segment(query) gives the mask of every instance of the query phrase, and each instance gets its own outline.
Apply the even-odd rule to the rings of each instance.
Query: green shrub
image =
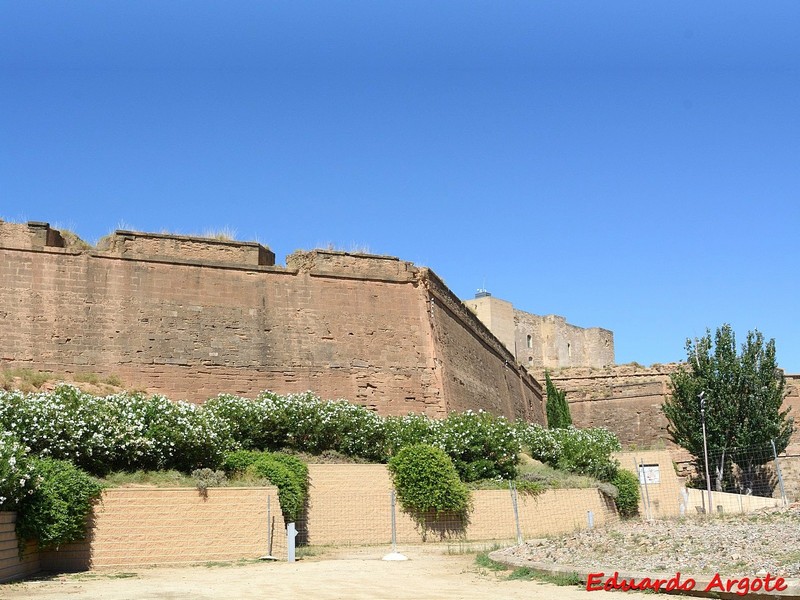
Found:
[[[640,495],[640,489],[639,480],[637,476],[631,472],[623,469],[619,469],[611,482],[617,489],[617,495],[615,499],[618,511],[622,517],[629,517],[637,514]]]
[[[464,516],[470,511],[470,493],[466,486],[459,478],[452,461],[443,450],[427,444],[417,444],[404,447],[389,461],[388,465],[398,497],[404,509],[419,516],[426,512],[443,513],[453,513]]]
[[[286,522],[296,522],[304,510],[308,489],[308,471],[306,465],[294,457],[274,453],[264,453],[247,468],[251,473],[267,479],[278,488],[279,502]]]
[[[96,480],[67,461],[46,458],[32,460],[37,483],[32,494],[25,497],[20,505],[16,527],[17,533],[20,540],[36,539],[43,550],[85,538],[86,521],[94,500],[101,494],[102,487]]]
[[[262,452],[251,450],[239,450],[226,454],[222,466],[223,470],[229,475],[239,474],[244,472],[257,460],[265,454]]]

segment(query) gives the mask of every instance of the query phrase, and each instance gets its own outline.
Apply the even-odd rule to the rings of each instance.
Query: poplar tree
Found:
[[[673,441],[689,451],[694,457],[700,473],[704,472],[700,393],[705,392],[705,418],[710,469],[718,491],[722,491],[730,478],[732,463],[741,467],[744,488],[751,490],[756,468],[772,459],[772,441],[778,453],[786,449],[793,429],[793,419],[788,416],[789,408],[781,410],[786,392],[783,372],[778,368],[774,338],[766,342],[759,331],[750,331],[738,355],[734,333],[730,325],[724,324],[716,330],[713,343],[709,329],[701,339],[686,341],[687,362],[670,377],[671,396],[661,407],[669,423],[668,431]]]

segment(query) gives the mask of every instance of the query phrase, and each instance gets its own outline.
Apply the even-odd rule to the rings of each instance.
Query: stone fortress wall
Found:
[[[324,398],[345,398],[387,414],[425,413],[437,417],[455,410],[478,409],[543,422],[542,387],[431,270],[391,257],[318,250],[289,255],[286,267],[276,266],[274,254],[260,244],[117,230],[93,248],[42,223],[0,223],[0,367],[23,367],[67,373],[91,372],[121,377],[127,386],[198,402],[222,392],[251,395],[266,389],[284,393],[312,390]]]
[[[567,323],[565,318],[557,315],[539,316],[516,309],[510,302],[493,297],[485,291],[480,291],[474,299],[465,300],[464,304],[478,316],[515,356],[518,363],[533,369],[548,369],[572,367],[603,367],[614,364],[614,345],[613,332],[600,328],[583,328]]]

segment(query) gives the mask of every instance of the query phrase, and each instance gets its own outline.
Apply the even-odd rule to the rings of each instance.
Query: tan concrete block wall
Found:
[[[15,531],[16,513],[12,512],[0,512],[0,583],[28,577],[38,572],[41,568],[36,545],[32,543],[26,545],[22,556],[20,556],[17,538]]]
[[[650,501],[650,516],[654,518],[664,518],[680,516],[680,505],[683,501],[682,491],[684,487],[684,480],[676,474],[672,454],[666,450],[658,451],[636,451],[616,453],[615,457],[620,463],[621,468],[629,471],[638,477],[638,469],[635,465],[641,464],[648,465],[659,465],[660,483],[648,483],[646,488],[640,484],[639,514],[646,517],[645,502],[648,496]]]
[[[306,542],[313,545],[344,544],[389,544],[391,540],[391,480],[385,465],[309,465],[311,488],[307,520],[298,525],[306,532]],[[396,513],[398,542],[413,543],[463,539],[471,541],[504,540],[516,538],[516,529],[510,492],[505,490],[479,490],[473,492],[474,508],[466,525],[452,521],[444,521],[431,526],[427,531],[420,530],[415,521],[398,506]],[[550,490],[535,498],[519,493],[519,512],[523,535],[528,538],[540,537],[573,531],[587,526],[587,511],[593,511],[596,525],[617,519],[615,510],[596,488],[571,490]]]
[[[721,505],[724,514],[733,514],[754,512],[762,509],[783,506],[782,500],[775,498],[770,498],[758,496],[718,492],[712,490],[712,500],[714,513],[718,513]],[[700,507],[705,508],[708,503],[706,490],[690,488],[686,488],[689,498],[689,507],[692,512],[697,512],[696,507]]]
[[[104,491],[101,502],[94,508],[87,540],[41,554],[42,569],[57,571],[77,571],[92,568],[115,567],[154,564],[169,564],[235,560],[243,558],[257,558],[267,553],[267,497],[270,496],[273,521],[273,556],[286,557],[285,527],[278,502],[276,487],[262,488],[211,488],[205,497],[195,489],[179,488],[117,488]]]

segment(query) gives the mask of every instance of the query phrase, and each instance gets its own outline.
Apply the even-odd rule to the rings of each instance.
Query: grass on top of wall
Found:
[[[175,487],[198,488],[198,478],[175,470],[159,471],[112,472],[100,481],[108,488],[129,487],[159,487],[164,488]],[[266,479],[246,473],[227,479],[224,485],[232,487],[261,487],[272,484]]]
[[[41,390],[43,385],[52,382],[74,382],[88,384],[96,387],[100,386],[100,392],[112,393],[117,390],[112,388],[120,388],[125,385],[119,376],[112,374],[105,377],[93,372],[81,372],[70,375],[63,373],[23,368],[9,368],[0,370],[0,388],[9,391],[18,390],[24,392],[33,392]],[[111,386],[111,388],[104,387]]]
[[[535,459],[522,452],[520,463],[518,467],[518,480],[537,482],[541,483],[544,488],[559,489],[589,488],[597,487],[600,483],[597,479],[587,476],[556,469]]]

